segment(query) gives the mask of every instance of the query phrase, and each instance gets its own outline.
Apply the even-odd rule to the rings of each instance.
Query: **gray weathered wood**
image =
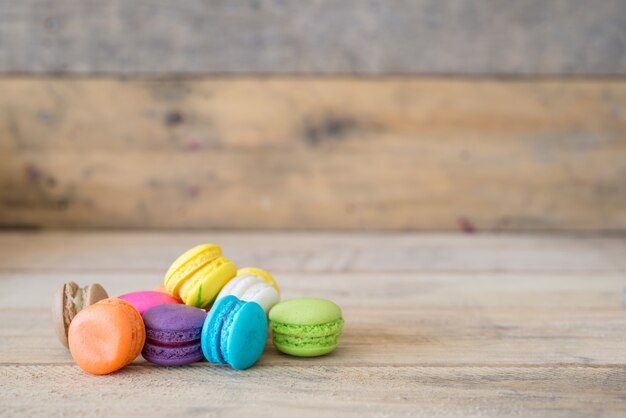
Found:
[[[287,73],[384,74],[388,73],[503,74],[626,74],[626,3],[622,0],[530,0],[511,2],[495,0],[356,0],[342,1],[320,0],[304,2],[295,0],[180,1],[172,0],[111,1],[37,0],[0,0],[0,71],[7,73],[225,73]]]

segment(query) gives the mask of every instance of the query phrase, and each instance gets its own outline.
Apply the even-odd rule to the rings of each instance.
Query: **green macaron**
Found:
[[[274,306],[269,312],[270,326],[272,330],[274,346],[280,351],[287,354],[303,357],[311,357],[320,356],[331,352],[336,348],[344,323],[341,310],[338,305],[328,300],[315,298],[299,298],[285,301]]]

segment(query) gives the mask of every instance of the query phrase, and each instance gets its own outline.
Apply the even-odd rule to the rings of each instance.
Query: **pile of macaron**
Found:
[[[331,353],[336,347],[344,324],[341,309],[332,301],[316,298],[301,298],[280,302],[280,289],[275,279],[267,272],[258,268],[237,269],[234,263],[222,255],[222,249],[216,244],[203,244],[190,249],[175,260],[165,275],[164,282],[153,290],[134,292],[110,298],[104,288],[96,283],[82,288],[73,282],[64,283],[56,294],[52,305],[55,329],[60,340],[69,350],[76,364],[84,370],[94,374],[108,374],[120,369],[134,361],[140,354],[149,362],[164,366],[181,366],[205,360],[215,364],[226,364],[235,369],[244,370],[255,364],[265,350],[270,328],[273,345],[280,351],[293,356],[312,357]]]

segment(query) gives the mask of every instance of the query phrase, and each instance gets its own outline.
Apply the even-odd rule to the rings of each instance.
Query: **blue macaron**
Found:
[[[235,369],[243,370],[252,366],[261,355],[265,347],[268,331],[267,317],[261,306],[254,302],[244,302],[233,296],[226,296],[218,301],[211,309],[203,325],[201,336],[201,346],[203,354],[210,363],[228,364]]]

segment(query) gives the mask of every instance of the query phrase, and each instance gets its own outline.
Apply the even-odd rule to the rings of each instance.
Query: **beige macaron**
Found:
[[[72,281],[71,281],[60,286],[54,296],[52,307],[52,317],[55,330],[60,342],[66,347],[68,347],[68,330],[71,322],[77,313],[88,306],[92,305],[101,300],[108,298],[108,294],[102,286],[96,283],[88,285],[82,288]]]

